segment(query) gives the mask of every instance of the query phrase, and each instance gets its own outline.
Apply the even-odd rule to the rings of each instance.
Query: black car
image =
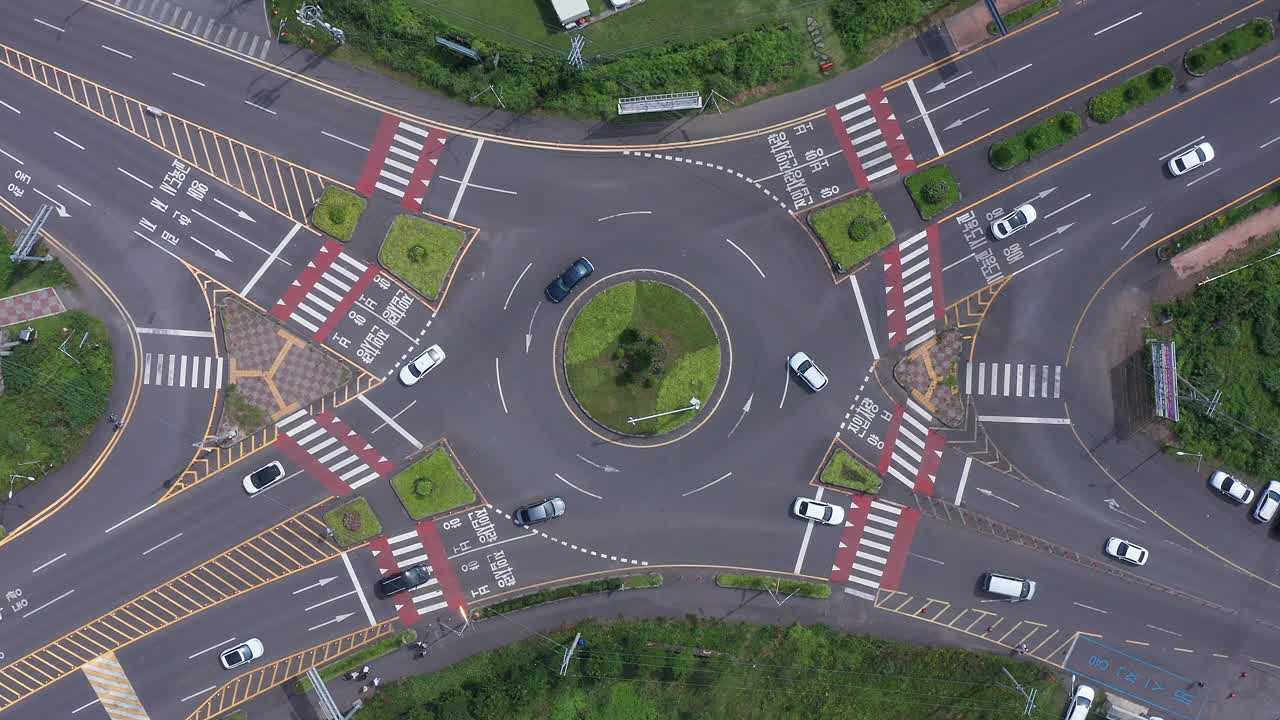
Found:
[[[545,288],[546,297],[554,303],[558,303],[565,299],[580,282],[592,274],[594,267],[585,257],[581,257],[575,261],[560,275]]]
[[[390,597],[411,590],[427,583],[431,578],[431,569],[423,563],[418,563],[399,572],[382,578],[379,582],[379,590],[384,597]]]
[[[563,515],[566,507],[562,498],[555,497],[542,500],[519,508],[513,515],[513,520],[516,525],[525,526],[537,524],[559,516]]]

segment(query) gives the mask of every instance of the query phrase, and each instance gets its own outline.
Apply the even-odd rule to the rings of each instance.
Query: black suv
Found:
[[[431,577],[431,572],[429,567],[422,563],[418,563],[399,572],[382,578],[379,582],[379,589],[384,597],[390,597],[416,588],[428,582]]]

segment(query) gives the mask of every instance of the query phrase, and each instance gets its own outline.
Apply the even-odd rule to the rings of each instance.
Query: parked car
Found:
[[[1143,566],[1147,561],[1149,553],[1145,548],[1136,545],[1117,537],[1110,537],[1104,547],[1107,554],[1119,560],[1138,566]]]
[[[1248,504],[1252,502],[1255,496],[1254,491],[1242,482],[1223,471],[1215,471],[1211,477],[1210,486],[1222,495],[1239,504]]]
[[[1071,701],[1063,720],[1086,720],[1095,697],[1095,693],[1092,687],[1082,684],[1077,686],[1072,696]]]
[[[796,497],[792,507],[793,514],[799,518],[825,525],[842,525],[845,518],[845,512],[842,507],[810,498],[802,497]]]
[[[247,663],[262,656],[264,652],[264,646],[258,638],[253,638],[222,652],[219,657],[221,663],[224,668],[229,670]]]
[[[513,520],[516,525],[525,526],[534,525],[564,515],[566,507],[565,502],[560,497],[553,497],[532,503],[517,509],[513,515]]]
[[[281,462],[273,461],[246,476],[243,480],[243,487],[246,493],[253,495],[266,489],[283,479],[285,475]]]
[[[399,378],[404,385],[411,386],[428,373],[443,362],[445,355],[439,344],[434,344],[426,349],[416,357],[401,368]]]
[[[431,569],[423,563],[417,563],[398,572],[384,577],[379,580],[378,587],[383,597],[390,597],[413,589],[428,583],[431,579]]]
[[[996,239],[1003,240],[1033,223],[1037,218],[1037,213],[1031,204],[1025,204],[1016,208],[1011,212],[1005,215],[991,225],[991,233]]]
[[[1209,142],[1203,142],[1177,155],[1168,161],[1167,168],[1174,177],[1183,175],[1205,164],[1214,159],[1215,153]]]
[[[828,382],[828,378],[804,352],[797,352],[789,357],[788,362],[789,366],[806,384],[814,392],[820,391]]]
[[[545,292],[548,299],[555,303],[563,301],[572,291],[575,287],[594,272],[594,267],[584,256],[576,260],[562,273],[558,276],[546,287]]]
[[[1272,480],[1260,494],[1253,515],[1256,520],[1263,523],[1271,522],[1280,506],[1280,482]]]

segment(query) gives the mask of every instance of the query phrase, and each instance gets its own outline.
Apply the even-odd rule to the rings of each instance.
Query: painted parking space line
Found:
[[[1120,694],[1162,711],[1164,715],[1190,720],[1200,717],[1208,695],[1206,689],[1198,686],[1194,679],[1156,665],[1091,637],[1080,637],[1064,663],[1064,669],[1093,681],[1112,692]]]

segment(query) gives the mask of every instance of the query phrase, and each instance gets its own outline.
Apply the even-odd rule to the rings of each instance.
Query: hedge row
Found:
[[[1157,66],[1140,75],[1130,79],[1091,98],[1088,109],[1089,116],[1096,121],[1105,123],[1115,119],[1138,107],[1146,104],[1172,89],[1174,77],[1172,70],[1164,66]]]
[[[1256,18],[1231,30],[1188,51],[1184,58],[1184,66],[1191,75],[1201,76],[1223,64],[1240,58],[1274,39],[1275,31],[1272,21],[1267,18]]]
[[[1000,170],[1008,170],[1046,152],[1064,144],[1079,134],[1083,128],[1082,120],[1077,113],[1066,111],[1030,127],[1013,136],[992,145],[989,155],[989,160],[993,167]]]

